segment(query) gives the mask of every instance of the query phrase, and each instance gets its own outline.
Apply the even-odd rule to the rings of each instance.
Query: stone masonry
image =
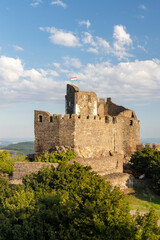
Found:
[[[135,112],[113,103],[111,98],[107,98],[107,102],[103,97],[98,102],[96,93],[80,91],[78,87],[68,84],[67,87],[67,93],[65,97],[66,101],[66,113],[63,118],[62,115],[51,114],[44,111],[35,111],[35,118],[34,122],[35,128],[35,151],[36,157],[46,151],[54,151],[57,147],[64,150],[67,149],[71,149],[75,151],[78,157],[83,158],[95,158],[106,157],[113,154],[118,153],[125,155],[129,155],[136,151],[137,144],[140,144],[140,123],[136,116]]]

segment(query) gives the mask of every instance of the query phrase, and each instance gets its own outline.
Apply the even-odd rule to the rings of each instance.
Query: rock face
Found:
[[[96,93],[80,91],[78,87],[67,84],[66,105],[66,113],[63,118],[62,115],[51,115],[50,113],[43,111],[35,111],[35,117],[34,121],[35,131],[35,151],[36,157],[46,151],[51,151],[57,148],[61,149],[64,151],[70,148],[75,151],[78,157],[85,158],[98,158],[107,156],[114,153],[120,153],[124,155],[129,155],[135,151],[137,146],[140,142],[140,123],[137,119],[135,112],[113,103],[111,98],[107,98],[107,102],[103,97],[98,102]]]

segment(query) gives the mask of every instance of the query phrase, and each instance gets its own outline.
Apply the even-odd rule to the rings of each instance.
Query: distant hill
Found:
[[[13,155],[13,153],[17,153],[18,155],[22,155],[33,154],[34,152],[34,142],[32,141],[28,142],[23,142],[12,144],[10,144],[6,146],[0,146],[0,150],[4,150],[5,152],[5,150],[10,151]]]
[[[35,140],[32,138],[0,138],[0,146],[6,146],[12,144],[14,144],[22,142],[32,142]]]
[[[143,138],[142,137],[141,142],[145,144],[146,143],[151,143],[151,144],[155,143],[160,145],[160,138]]]

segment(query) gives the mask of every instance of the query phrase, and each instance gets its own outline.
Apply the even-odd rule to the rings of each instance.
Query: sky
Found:
[[[98,97],[111,97],[114,103],[136,111],[137,116],[141,123],[141,138],[160,138],[160,46],[160,0],[136,0],[132,1],[126,0],[58,0],[0,0],[0,138],[34,138],[34,110],[41,110],[50,112],[52,114],[65,114],[65,100],[66,84],[71,83],[70,78],[76,76],[78,80],[74,83],[82,90],[96,92]]]

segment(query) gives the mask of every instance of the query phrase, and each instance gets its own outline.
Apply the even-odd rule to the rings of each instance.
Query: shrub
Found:
[[[67,150],[67,152],[65,153],[57,153],[56,151],[54,152],[48,153],[50,152],[46,152],[38,157],[37,158],[35,161],[38,162],[49,162],[54,163],[67,162],[73,158],[77,157],[76,156],[75,152],[71,151],[72,150]]]
[[[7,173],[11,175],[13,171],[14,162],[20,161],[24,161],[25,157],[26,156],[15,156],[17,155],[10,156],[10,153],[8,152],[1,152],[0,155],[0,172]]]
[[[160,234],[160,230],[156,224],[156,216],[152,214],[142,217],[138,215],[134,218],[129,214],[127,205],[123,202],[123,193],[117,188],[112,189],[109,183],[105,182],[100,176],[93,172],[91,172],[91,168],[82,166],[77,163],[71,165],[64,162],[59,164],[57,170],[53,167],[42,168],[37,174],[33,173],[27,176],[23,180],[24,184],[10,189],[8,196],[5,192],[5,198],[2,197],[2,201],[0,205],[0,239],[3,240],[11,239],[16,240],[51,240],[55,239],[62,240],[99,240],[103,239],[112,240],[157,240]]]
[[[160,151],[156,150],[153,150],[149,148],[145,148],[141,151],[138,151],[134,153],[131,157],[130,162],[131,163],[133,168],[138,170],[147,175],[145,176],[152,178],[154,183],[154,187],[160,194],[160,173]]]

